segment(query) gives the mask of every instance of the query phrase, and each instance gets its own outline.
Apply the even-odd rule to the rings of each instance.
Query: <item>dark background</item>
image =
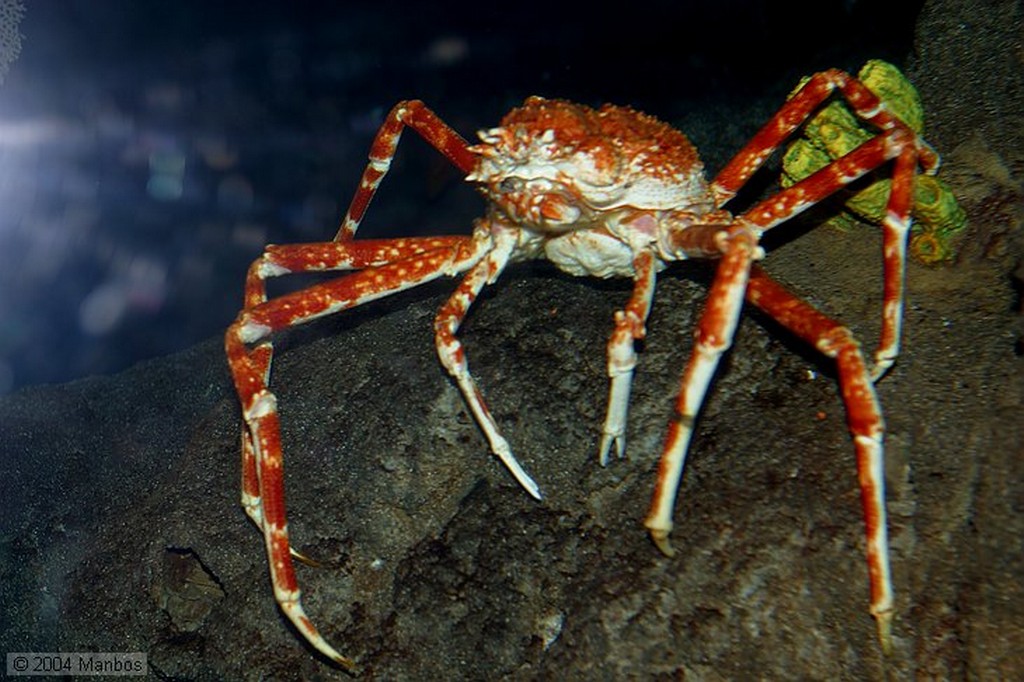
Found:
[[[361,3],[183,2],[172,3],[82,0],[31,3],[21,24],[22,49],[0,88],[0,394],[24,386],[117,371],[145,359],[170,353],[221,333],[238,311],[245,268],[265,244],[324,240],[333,236],[365,162],[369,142],[384,114],[398,99],[421,98],[465,136],[494,123],[529,94],[632,105],[678,126],[694,138],[713,174],[803,75],[832,65],[853,70],[871,56],[902,63],[908,55],[920,2],[719,0],[715,2],[649,2],[602,10],[538,3]],[[407,134],[394,168],[360,234],[464,233],[483,206],[434,153]]]

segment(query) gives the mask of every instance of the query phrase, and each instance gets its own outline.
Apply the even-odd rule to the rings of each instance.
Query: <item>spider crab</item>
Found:
[[[469,370],[457,332],[476,296],[513,261],[544,257],[571,275],[632,277],[634,288],[626,306],[616,313],[607,352],[610,395],[598,451],[603,466],[612,452],[622,457],[629,394],[636,358],[633,344],[644,336],[658,272],[675,260],[715,257],[719,260],[667,432],[646,525],[657,548],[671,556],[672,512],[694,423],[719,359],[730,345],[744,300],[755,306],[835,362],[854,446],[866,529],[871,610],[884,651],[890,650],[893,606],[888,554],[883,471],[883,418],[873,385],[894,362],[899,349],[906,249],[913,187],[918,168],[933,175],[939,163],[935,152],[855,78],[832,69],[812,76],[709,183],[694,146],[679,130],[630,108],[606,105],[599,109],[532,96],[471,146],[420,101],[403,101],[393,108],[376,135],[361,182],[333,242],[268,246],[247,272],[244,308],[226,333],[226,351],[242,409],[242,506],[264,535],[275,598],[281,610],[311,645],[346,669],[356,665],[325,640],[303,610],[289,541],[284,498],[282,453],[276,399],[268,387],[274,332],[446,276],[463,276],[434,323],[437,351],[496,455],[529,494],[540,499],[539,487],[515,459]],[[884,251],[884,300],[880,341],[870,368],[850,330],[785,289],[754,263],[764,255],[760,236],[885,163],[891,165],[892,189],[882,226]],[[390,164],[404,128],[411,128],[456,166],[487,200],[487,214],[476,221],[472,235],[355,240],[357,229]],[[839,159],[735,216],[723,208],[741,187],[808,118],[835,95],[877,133]],[[309,271],[346,271],[343,276],[268,301],[267,278]]]

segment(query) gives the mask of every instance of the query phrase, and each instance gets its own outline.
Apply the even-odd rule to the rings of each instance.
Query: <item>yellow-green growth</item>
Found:
[[[844,101],[837,100],[830,103],[807,122],[800,137],[789,146],[783,157],[783,186],[789,186],[849,152],[876,134],[852,113]],[[936,264],[953,259],[955,239],[966,225],[966,216],[947,185],[933,176],[917,175],[915,185],[910,253],[915,259],[926,264]],[[920,98],[912,85],[895,66],[880,60],[871,60],[864,65],[857,77],[886,104],[889,110],[919,134],[923,134],[924,116]],[[880,223],[884,217],[891,186],[890,179],[881,178],[857,191],[843,194],[844,207],[850,214],[841,214],[830,222],[844,228],[857,222],[853,216],[869,222]]]

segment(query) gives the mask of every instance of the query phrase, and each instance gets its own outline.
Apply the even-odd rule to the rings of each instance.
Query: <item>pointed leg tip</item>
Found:
[[[669,530],[657,529],[652,528],[649,530],[651,539],[660,551],[667,557],[672,557],[676,554],[669,540]]]
[[[895,363],[895,358],[876,358],[874,367],[872,367],[869,373],[869,377],[872,383],[876,383],[879,381],[885,376]]]
[[[319,633],[314,631],[314,634],[305,633],[309,642],[320,652],[337,665],[352,675],[356,675],[360,674],[361,670],[355,660],[343,655],[331,646]]]
[[[322,568],[324,564],[303,554],[293,547],[289,547],[290,555],[297,561],[307,566],[314,568]]]
[[[602,467],[606,467],[608,465],[610,449],[612,444],[612,438],[606,434],[602,436],[599,446],[599,462]]]
[[[516,480],[520,483],[521,487],[532,497],[538,501],[542,499],[542,494],[538,485],[525,471],[520,468],[514,471]]]
[[[310,645],[321,654],[351,674],[358,674],[359,667],[354,660],[339,653],[322,635],[305,613],[301,604],[299,591],[295,590],[283,600],[278,596],[278,604],[284,614],[295,627],[306,641]]]
[[[542,495],[538,485],[533,479],[522,467],[512,454],[510,449],[506,446],[497,448],[492,449],[495,454],[505,465],[522,488],[532,497],[537,500],[542,500]]]
[[[875,616],[878,632],[879,641],[884,655],[889,657],[892,653],[893,648],[892,639],[892,623],[893,613],[889,611],[880,613]]]
[[[361,669],[355,661],[336,652],[335,655],[331,657],[334,662],[352,675],[358,675],[361,673]]]

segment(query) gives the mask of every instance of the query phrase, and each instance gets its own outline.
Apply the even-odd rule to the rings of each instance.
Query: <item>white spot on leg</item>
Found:
[[[300,601],[301,594],[301,590],[287,590],[275,584],[274,587],[275,598],[282,607],[287,609],[291,605],[296,604]],[[276,566],[279,570],[284,567],[280,564]]]
[[[903,231],[909,228],[909,221],[908,217],[899,213],[889,210],[886,215],[884,223],[894,228]]]
[[[276,398],[272,393],[264,392],[257,396],[248,410],[245,415],[247,420],[252,420],[259,419],[269,414],[276,412]]]
[[[884,106],[880,101],[878,105],[868,108],[864,108],[859,111],[860,115],[865,118],[870,119],[875,117],[884,110]]]
[[[262,505],[260,497],[251,495],[243,491],[241,498],[242,505],[246,513],[259,528],[263,529],[263,524]]]
[[[884,306],[884,316],[889,319],[894,319],[901,314],[902,307],[899,299],[895,300],[887,301]]]
[[[271,277],[279,276],[290,273],[291,270],[271,261],[263,260],[260,265],[258,271],[261,278],[265,279]]]
[[[827,357],[834,359],[838,354],[834,340],[828,336],[824,336],[816,341],[814,345],[817,350]]]
[[[382,159],[370,158],[369,161],[369,165],[376,171],[382,174],[388,173],[391,163],[391,157],[386,157]]]
[[[240,339],[243,343],[250,344],[268,336],[272,330],[269,326],[248,321],[241,326],[238,333]]]

